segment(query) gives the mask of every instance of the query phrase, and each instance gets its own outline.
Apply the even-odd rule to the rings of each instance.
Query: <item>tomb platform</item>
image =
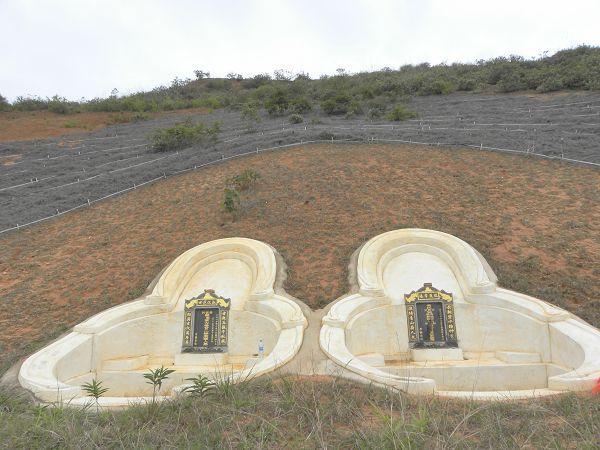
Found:
[[[364,244],[355,258],[350,281],[355,280],[353,290],[333,304],[323,318],[320,333],[320,347],[331,361],[329,372],[411,393],[487,399],[500,398],[522,398],[571,391],[589,391],[600,376],[600,332],[574,315],[539,299],[499,287],[496,276],[481,254],[464,241],[445,233],[421,229],[401,229],[378,235]]]
[[[334,375],[413,394],[482,399],[504,399],[525,398],[592,389],[600,375],[600,331],[574,315],[544,301],[499,286],[493,270],[477,250],[454,236],[433,230],[403,229],[384,233],[369,240],[354,254],[349,275],[351,291],[324,309],[313,311],[281,289],[285,274],[284,265],[269,245],[247,238],[229,238],[204,243],[178,256],[155,280],[141,298],[109,309],[75,326],[72,331],[26,359],[19,369],[19,383],[43,403],[83,407],[91,402],[81,385],[98,379],[109,391],[98,401],[101,407],[114,408],[151,401],[153,392],[144,375],[161,367],[173,370],[160,389],[158,401],[179,395],[199,374],[217,382],[235,383],[265,374]]]
[[[175,396],[191,382],[187,379],[202,375],[217,381],[235,382],[268,373],[287,363],[299,351],[307,321],[297,301],[280,289],[275,293],[276,278],[280,276],[274,249],[261,242],[244,238],[229,238],[209,242],[190,249],[174,260],[151,285],[145,295],[137,300],[119,305],[98,314],[74,327],[73,331],[29,357],[19,369],[19,383],[43,402],[79,406],[91,402],[82,389],[83,384],[95,379],[108,389],[100,404],[107,407],[120,407],[147,400],[152,394],[152,387],[143,376],[150,371],[162,367],[174,370],[164,382],[159,392],[161,399]]]

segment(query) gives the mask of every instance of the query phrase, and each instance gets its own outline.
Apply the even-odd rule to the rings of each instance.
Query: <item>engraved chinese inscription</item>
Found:
[[[227,351],[228,339],[228,324],[229,310],[231,301],[218,295],[212,290],[205,290],[202,294],[185,302],[184,317],[183,342],[182,352],[210,353],[222,353]]]
[[[431,283],[425,283],[423,287],[404,296],[406,305],[410,348],[431,348],[458,347],[452,294],[435,288]]]

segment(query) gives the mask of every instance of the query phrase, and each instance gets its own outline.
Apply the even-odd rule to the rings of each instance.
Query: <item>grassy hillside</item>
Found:
[[[266,241],[280,251],[290,268],[285,290],[317,309],[347,291],[347,266],[351,253],[373,235],[401,227],[426,227],[452,233],[480,250],[498,274],[500,284],[563,306],[596,325],[600,323],[596,295],[600,288],[595,256],[599,253],[600,203],[598,197],[599,171],[555,161],[468,150],[399,146],[330,144],[260,154],[169,179],[125,195],[0,238],[0,296],[4,303],[0,315],[0,374],[16,361],[92,314],[141,295],[152,278],[179,253],[208,240],[241,235]],[[595,448],[600,434],[600,396],[588,394],[562,396],[540,400],[484,403],[410,396],[332,378],[287,379],[261,379],[235,386],[222,383],[208,399],[183,398],[157,406],[142,405],[126,411],[94,413],[34,406],[22,394],[0,387],[0,448],[176,447],[180,448]],[[232,176],[248,169],[258,172],[261,177],[242,193],[232,213],[223,212],[224,190]]]
[[[528,90],[543,92],[574,89],[581,90],[600,90],[600,47],[582,46],[573,49],[563,50],[551,56],[528,60],[518,56],[500,57],[472,64],[406,65],[397,70],[386,68],[370,73],[347,74],[343,69],[338,69],[337,75],[312,79],[306,74],[288,74],[278,70],[273,76],[262,74],[244,79],[240,74],[231,73],[226,79],[210,78],[208,73],[196,70],[196,79],[174,79],[170,86],[161,86],[149,92],[142,92],[122,97],[116,95],[103,99],[95,99],[85,102],[71,102],[59,97],[49,99],[19,97],[12,105],[0,96],[0,109],[17,111],[48,110],[63,114],[87,111],[102,111],[107,112],[128,111],[142,113],[188,108],[218,108],[229,107],[246,111],[251,115],[260,107],[273,115],[287,115],[317,109],[328,115],[365,115],[369,117],[379,117],[386,114],[407,96],[445,94],[457,91],[474,92],[510,92]]]

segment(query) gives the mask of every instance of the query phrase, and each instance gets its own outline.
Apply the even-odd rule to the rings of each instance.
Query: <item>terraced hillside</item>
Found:
[[[236,111],[218,110],[210,114],[183,115],[172,114],[141,122],[110,126],[95,132],[42,140],[7,142],[0,143],[0,231],[6,231],[77,208],[81,208],[117,193],[134,189],[146,183],[229,158],[289,144],[317,140],[334,140],[424,143],[442,146],[478,148],[486,150],[533,154],[568,160],[586,162],[593,166],[600,164],[600,94],[591,91],[552,94],[506,94],[498,95],[464,94],[418,97],[412,99],[408,106],[419,113],[419,118],[402,122],[370,121],[363,117],[355,118],[325,117],[317,111],[306,115],[303,123],[293,125],[281,118],[276,119],[263,116],[260,122],[248,122]],[[190,118],[195,121],[222,122],[222,130],[218,144],[209,147],[195,146],[176,152],[158,153],[150,151],[150,135],[156,130]]]

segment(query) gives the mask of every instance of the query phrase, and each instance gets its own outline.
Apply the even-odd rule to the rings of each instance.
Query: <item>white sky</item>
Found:
[[[168,83],[175,77],[193,77],[193,70],[199,68],[210,71],[213,76],[224,76],[231,71],[248,75],[282,69],[308,72],[313,78],[342,66],[351,72],[389,67],[395,68],[408,63],[473,62],[478,59],[513,54],[532,57],[581,44],[600,45],[600,0],[395,0],[334,0],[214,0],[0,0],[0,93],[12,101],[17,95],[63,96],[73,99],[107,96],[115,87],[123,94]]]

